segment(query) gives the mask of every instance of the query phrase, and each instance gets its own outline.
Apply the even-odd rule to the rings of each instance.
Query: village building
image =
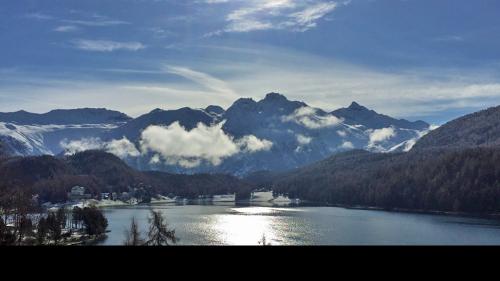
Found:
[[[68,198],[72,201],[76,201],[80,200],[89,199],[91,198],[91,194],[87,194],[85,193],[86,191],[85,187],[78,186],[74,186],[71,190],[69,194],[68,193]]]

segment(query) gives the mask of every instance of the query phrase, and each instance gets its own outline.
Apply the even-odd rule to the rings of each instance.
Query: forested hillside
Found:
[[[288,176],[274,180],[273,188],[276,192],[303,199],[334,204],[359,205],[387,208],[399,208],[419,210],[462,211],[464,212],[485,213],[500,212],[500,148],[471,148],[460,150],[431,150],[398,154],[378,154],[361,151],[354,151],[335,156],[311,166],[291,172]]]
[[[420,139],[412,149],[416,150],[431,148],[463,148],[481,146],[500,146],[500,105],[468,115],[454,120],[432,131]]]
[[[92,194],[98,197],[101,192],[119,192],[128,191],[132,188],[141,188],[151,195],[157,194],[186,196],[192,198],[202,195],[209,195],[228,192],[237,193],[241,196],[248,196],[253,186],[232,176],[222,175],[176,175],[158,172],[141,172],[134,170],[117,157],[111,154],[99,151],[86,151],[69,157],[59,158],[49,156],[3,158],[0,162],[0,194],[20,190],[34,194],[39,194],[42,201],[61,202],[67,200],[67,194],[73,186],[78,185],[84,186]]]

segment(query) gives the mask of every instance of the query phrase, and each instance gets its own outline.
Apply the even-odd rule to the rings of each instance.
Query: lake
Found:
[[[229,204],[203,205],[186,205],[162,204],[112,208],[104,209],[105,214],[109,221],[108,238],[100,244],[105,245],[122,245],[125,236],[124,231],[129,227],[132,216],[136,218],[143,233],[147,231],[147,220],[151,208],[163,212],[171,228],[175,229],[180,240],[178,245],[258,245],[264,235],[267,242],[273,245],[500,245],[500,221],[467,217],[392,212],[368,210],[348,209],[333,207],[318,207],[240,206]]]
[[[147,218],[151,208],[163,212],[170,226],[176,230],[176,235],[180,238],[179,245],[257,245],[265,234],[266,241],[274,245],[500,245],[500,221],[467,217],[390,212],[384,211],[349,209],[333,207],[307,207],[303,206],[287,207],[266,205],[238,206],[233,203],[222,203],[214,205],[184,205],[166,204],[108,208],[103,210],[109,222],[108,230],[112,231],[101,245],[122,245],[124,238],[124,230],[129,227],[132,216],[136,218],[144,235],[147,229]]]

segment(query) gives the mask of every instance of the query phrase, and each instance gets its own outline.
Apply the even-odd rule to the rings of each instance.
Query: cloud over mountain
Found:
[[[137,157],[141,155],[139,151],[134,144],[124,137],[124,138],[117,140],[112,140],[108,142],[104,142],[99,138],[83,138],[79,140],[74,140],[70,141],[66,140],[63,140],[60,145],[65,150],[65,155],[72,155],[81,152],[89,150],[102,150],[113,154],[123,159],[129,157]]]
[[[282,120],[284,122],[294,122],[307,128],[312,129],[317,129],[336,126],[342,122],[342,120],[332,115],[319,115],[317,109],[311,107],[302,107],[294,111],[293,114],[283,117]]]
[[[186,130],[179,122],[175,122],[168,126],[150,126],[142,132],[140,142],[143,153],[151,152],[155,154],[153,162],[158,162],[159,155],[168,165],[179,165],[186,168],[190,168],[198,166],[205,161],[215,166],[220,165],[224,159],[241,152],[253,153],[263,150],[269,150],[272,146],[272,142],[266,140],[262,140],[252,135],[247,135],[235,141],[232,136],[226,134],[222,129],[224,122],[212,126],[208,126],[201,123],[191,130]]]
[[[389,128],[376,129],[372,131],[371,132],[369,136],[370,140],[369,141],[369,146],[373,146],[377,144],[393,137],[397,134],[396,133],[393,127],[387,127]]]

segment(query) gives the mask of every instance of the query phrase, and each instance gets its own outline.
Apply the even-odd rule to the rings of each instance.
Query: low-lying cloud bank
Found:
[[[253,135],[244,136],[239,139],[235,139],[231,136],[226,134],[222,129],[224,122],[212,126],[208,126],[201,123],[191,130],[186,130],[179,122],[175,122],[167,126],[159,126],[153,125],[146,128],[142,133],[139,142],[139,148],[125,137],[119,140],[113,140],[106,142],[98,138],[88,138],[77,140],[61,142],[61,147],[65,150],[65,154],[69,155],[88,150],[102,150],[113,154],[121,158],[137,157],[141,156],[152,155],[149,164],[159,164],[163,162],[170,165],[179,165],[186,168],[194,168],[204,163],[208,163],[215,166],[220,165],[224,159],[240,153],[253,153],[261,151],[267,151],[271,149],[273,144],[270,140],[260,139]]]
[[[73,141],[64,140],[60,143],[61,147],[65,150],[65,155],[70,155],[88,150],[102,150],[113,154],[121,158],[133,157],[137,157],[141,155],[141,154],[134,144],[125,137],[119,140],[114,140],[107,142],[102,141],[100,138],[85,138],[78,140],[71,140]]]
[[[331,127],[339,125],[343,120],[332,115],[328,115],[322,116],[318,114],[317,109],[310,107],[307,106],[296,109],[292,114],[282,117],[282,122],[294,122],[309,129],[319,129],[327,127]]]

